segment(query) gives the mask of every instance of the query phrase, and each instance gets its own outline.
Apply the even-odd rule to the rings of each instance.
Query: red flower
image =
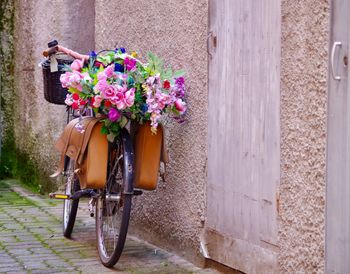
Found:
[[[79,107],[78,103],[77,102],[73,102],[71,106],[73,109],[78,109]]]
[[[110,104],[112,103],[108,100],[104,102],[104,106],[107,108],[111,107],[112,104]]]
[[[170,82],[167,80],[166,79],[163,83],[163,88],[168,89],[170,88]]]
[[[74,101],[75,100],[79,100],[80,97],[79,96],[77,93],[73,93],[72,97]]]
[[[84,100],[81,100],[80,102],[80,106],[81,104],[82,106],[88,103]]]
[[[100,66],[104,67],[103,63],[99,62],[100,61],[95,61],[94,64],[94,66],[99,68]]]
[[[90,100],[90,104],[92,107],[95,101],[95,98],[93,97],[91,97]]]

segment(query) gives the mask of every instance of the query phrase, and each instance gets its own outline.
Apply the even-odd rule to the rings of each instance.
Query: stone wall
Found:
[[[280,214],[279,244],[280,248],[279,259],[280,273],[320,273],[324,272],[325,228],[325,222],[326,140],[327,72],[330,4],[327,0],[318,1],[314,0],[302,1],[282,0],[282,18],[281,109],[281,172],[280,201],[281,205]]]
[[[172,65],[175,69],[186,68],[189,90],[187,124],[179,125],[174,122],[169,123],[166,127],[171,161],[168,167],[168,178],[166,183],[161,182],[158,189],[136,198],[132,216],[132,225],[133,233],[148,241],[158,244],[189,258],[198,259],[199,243],[199,233],[203,225],[205,209],[207,139],[207,55],[206,44],[207,38],[208,5],[207,0],[194,1],[190,0],[179,1],[165,0],[148,1],[144,0],[116,1],[96,0],[96,30],[95,34],[97,50],[122,46],[130,50],[138,50],[141,59],[146,56],[147,51],[151,51],[163,58],[165,62]]]

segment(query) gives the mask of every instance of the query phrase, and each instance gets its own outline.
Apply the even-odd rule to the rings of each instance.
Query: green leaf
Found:
[[[135,93],[135,101],[138,102],[142,102],[143,100],[142,101],[143,97],[141,91],[137,90]]]
[[[173,74],[173,72],[171,68],[167,68],[169,69],[162,71],[161,75],[161,79],[163,80],[168,79],[168,80],[172,78]]]
[[[84,81],[83,80],[82,87],[82,93],[87,94],[85,95],[89,95],[91,94],[93,90],[91,86],[89,85],[91,84],[89,84]]]
[[[145,112],[145,118],[146,120],[150,120],[150,118],[151,114],[147,112],[146,114]]]
[[[107,127],[105,126],[107,125],[103,125],[101,129],[101,133],[105,135],[109,134],[109,131]]]
[[[103,119],[105,120],[102,120],[107,127],[109,127],[110,126],[112,122],[108,119]]]
[[[79,93],[79,90],[75,88],[71,87],[69,87],[68,90],[70,93]]]
[[[82,73],[90,72],[88,71],[90,70],[86,67],[82,69]]]
[[[181,69],[182,70],[175,71],[174,76],[174,78],[177,78],[185,75],[186,71],[185,73],[185,70]]]
[[[115,138],[117,135],[113,133],[109,133],[107,136],[107,140],[112,143],[113,143]]]
[[[120,131],[120,127],[119,123],[115,122],[112,122],[110,125],[110,127],[111,131],[116,133]]]
[[[128,119],[124,116],[123,115],[119,122],[120,127],[122,128],[128,123]]]
[[[150,73],[150,75],[154,75],[161,72],[163,69],[163,61],[155,55],[153,53],[149,52],[148,53],[148,66],[147,66]]]

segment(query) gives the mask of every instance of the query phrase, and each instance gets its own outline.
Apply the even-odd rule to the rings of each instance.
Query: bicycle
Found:
[[[108,144],[108,167],[105,187],[102,189],[80,189],[80,183],[76,171],[74,160],[65,155],[63,174],[65,178],[65,194],[59,194],[51,193],[50,198],[64,199],[63,212],[63,235],[68,238],[71,237],[77,214],[80,197],[90,197],[89,206],[90,216],[95,216],[96,224],[97,246],[100,259],[103,265],[107,267],[113,267],[118,261],[122,253],[124,247],[128,229],[133,195],[142,195],[142,190],[134,190],[133,184],[134,170],[134,153],[130,135],[127,129],[123,128],[118,136],[113,142]],[[61,46],[55,41],[48,43],[49,48],[42,53],[46,58],[60,52],[68,55],[76,59],[88,61],[90,56],[80,54]],[[67,107],[67,123],[70,119],[70,115],[78,117],[70,107]],[[87,113],[79,113],[78,116],[93,116],[93,111],[87,111]]]

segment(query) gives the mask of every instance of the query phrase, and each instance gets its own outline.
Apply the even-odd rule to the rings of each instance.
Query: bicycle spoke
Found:
[[[76,216],[78,207],[78,200],[74,200],[66,199],[64,200],[63,209],[63,233],[65,237],[70,237],[70,236],[72,232],[75,221]],[[73,195],[75,191],[79,190],[79,183],[77,178],[75,174],[74,173],[74,162],[72,159],[68,159],[67,169],[65,171],[66,182],[65,187],[65,194],[68,195]]]
[[[125,241],[128,223],[131,207],[131,196],[124,196],[123,193],[126,181],[124,181],[124,148],[120,143],[110,147],[109,160],[108,167],[109,165],[108,180],[107,178],[105,189],[101,191],[101,196],[98,198],[96,210],[97,213],[96,220],[98,247],[100,258],[103,264],[108,267],[113,266],[118,260],[121,254]],[[127,205],[126,215],[123,213],[125,205]]]

